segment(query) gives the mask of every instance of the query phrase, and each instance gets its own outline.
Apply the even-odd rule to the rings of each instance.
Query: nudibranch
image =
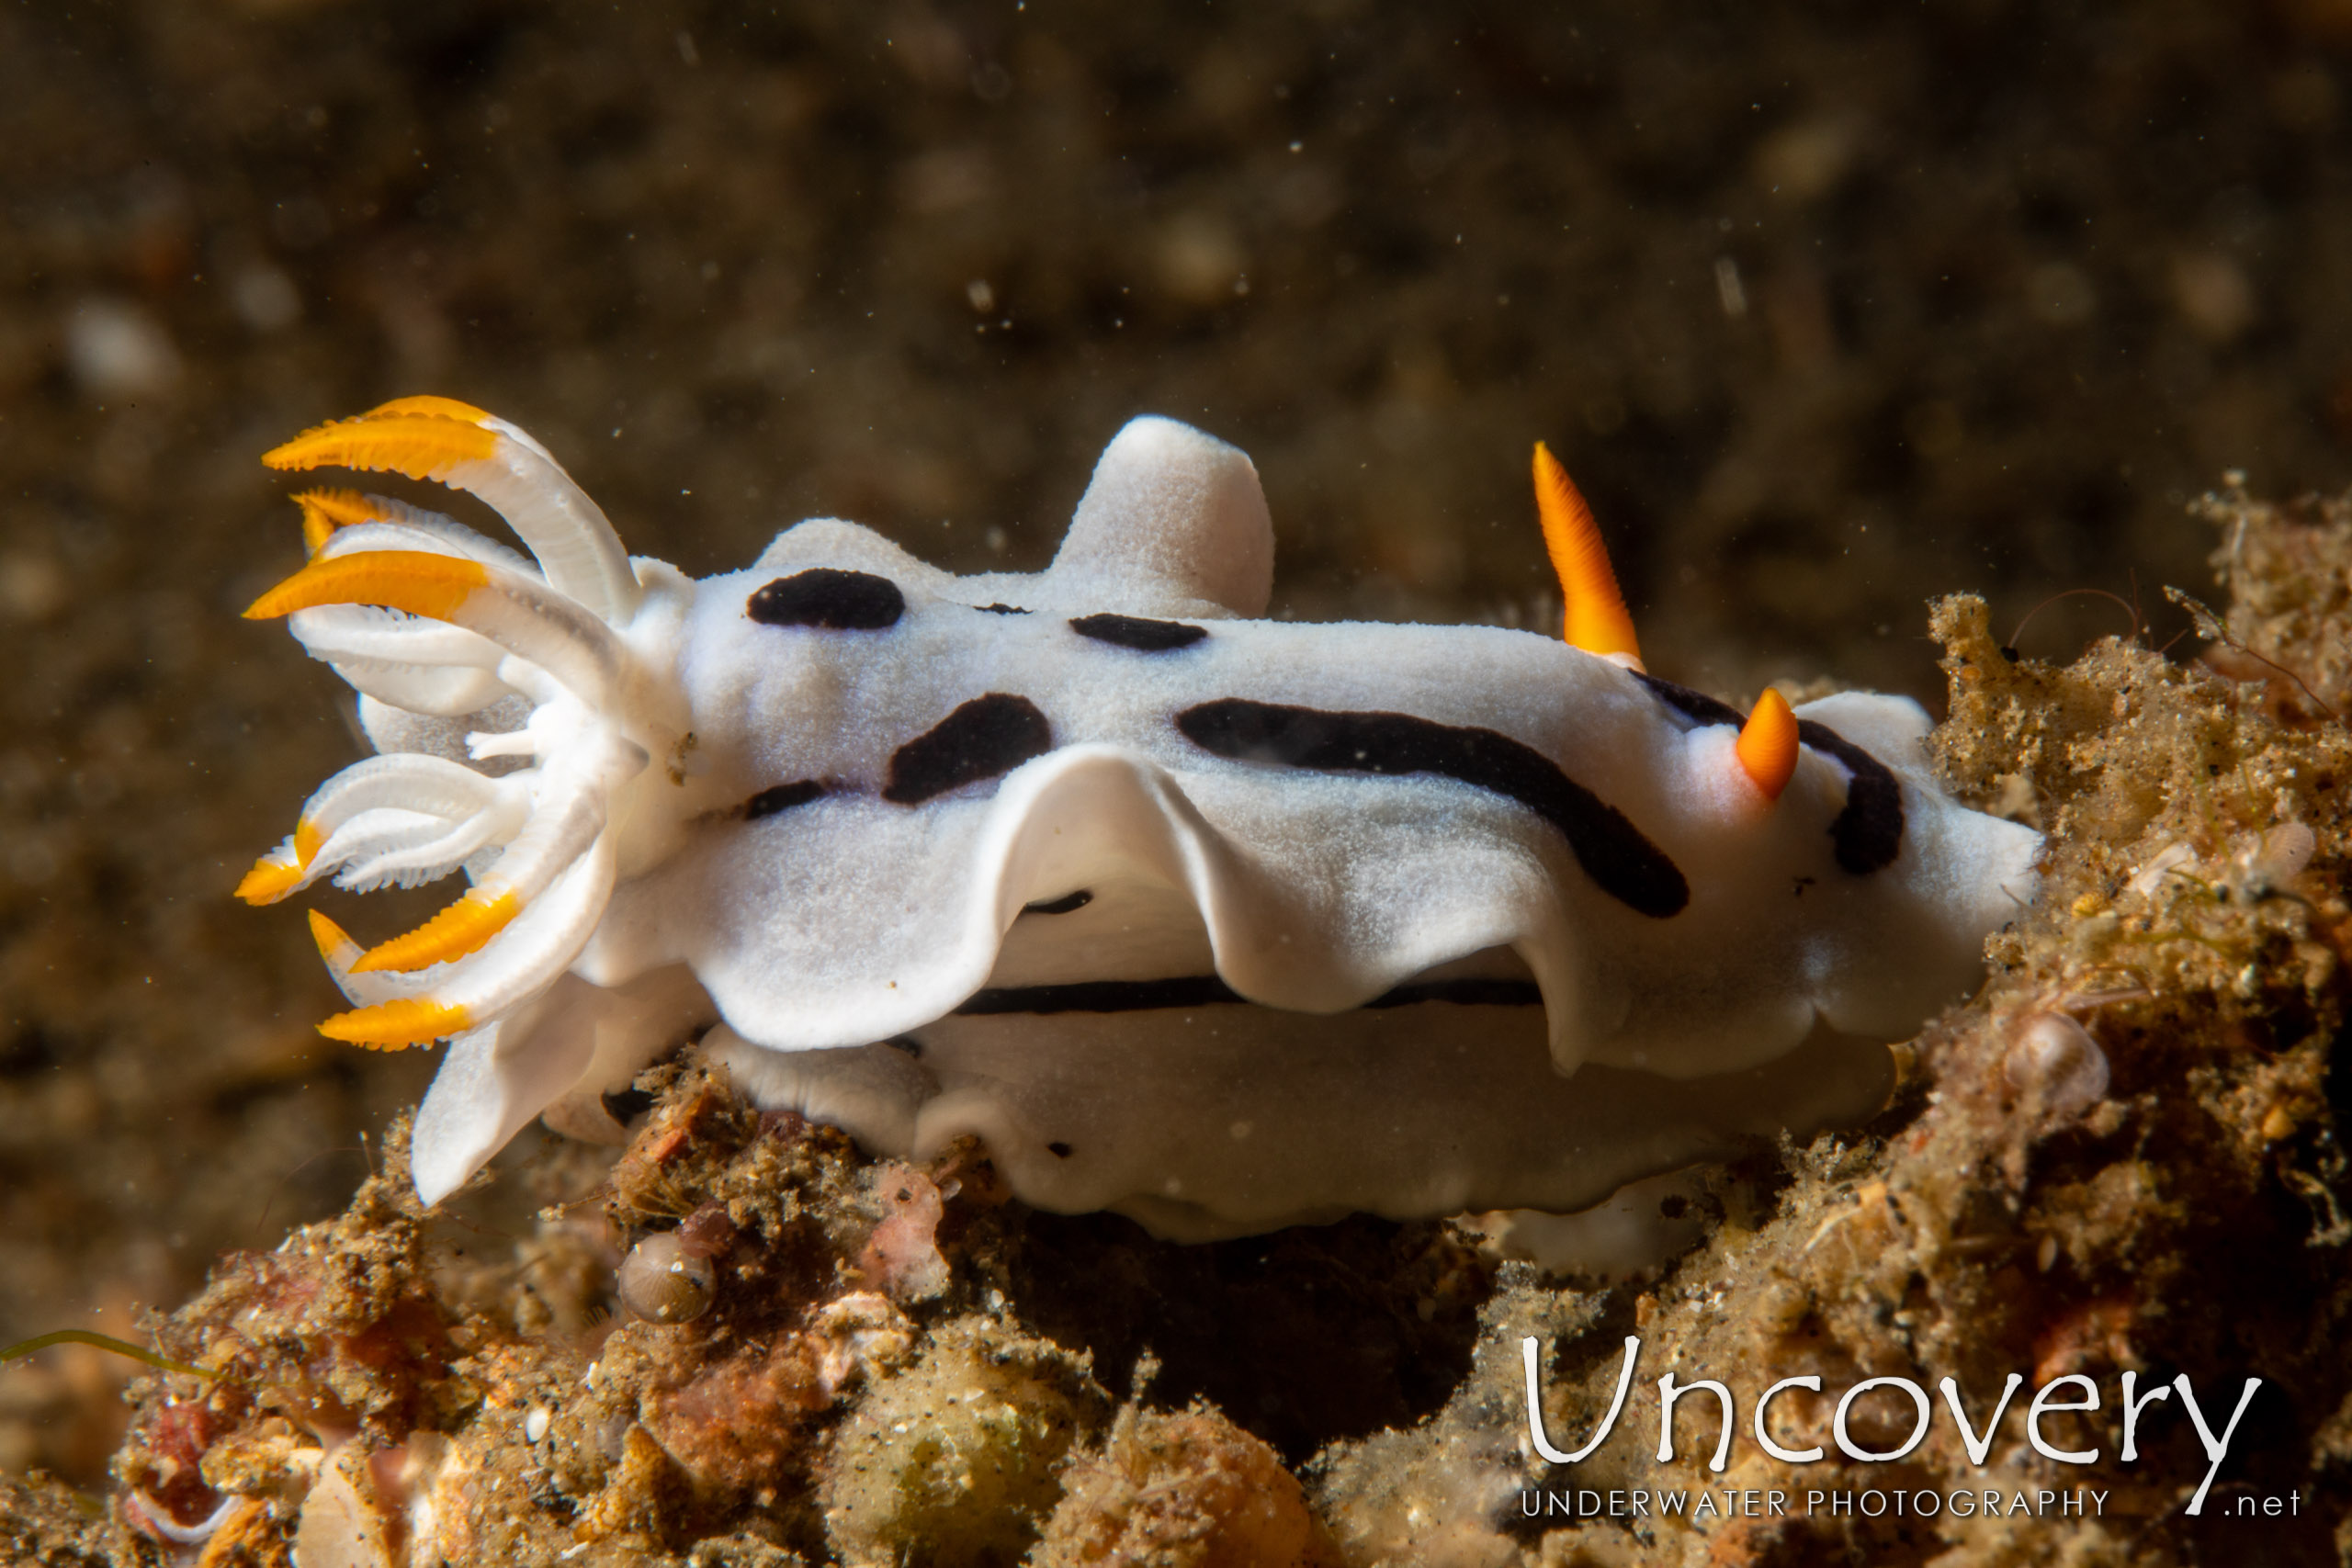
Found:
[[[1791,707],[1769,692],[1750,714],[1646,673],[1592,520],[1559,467],[1537,448],[1538,511],[1568,601],[1565,638],[1495,627],[1270,621],[1272,531],[1254,467],[1238,449],[1166,418],[1136,419],[1108,446],[1047,570],[957,577],[846,521],[808,520],[782,533],[750,569],[699,581],[625,550],[608,519],[529,434],[464,403],[414,397],[310,432],[267,455],[274,468],[388,470],[474,493],[511,524],[529,558],[413,504],[341,490],[300,494],[311,562],[254,604],[355,687],[377,755],[331,778],[238,891],[272,903],[324,876],[360,890],[466,872],[471,888],[421,929],[367,948],[314,913],[320,950],[354,1007],[320,1026],[329,1037],[375,1048],[449,1043],[414,1127],[414,1179],[428,1202],[456,1190],[535,1115],[580,1136],[616,1135],[614,1096],[650,1060],[695,1037],[759,1103],[841,1125],[875,1152],[918,1159],[976,1134],[1022,1199],[1052,1211],[1117,1210],[1182,1240],[1243,1234],[1364,1210],[1398,1218],[1504,1207],[1575,1211],[1635,1179],[1871,1113],[1890,1081],[1886,1046],[1976,982],[1984,938],[2033,896],[2038,836],[1952,801],[1932,777],[1917,704],[1852,692]]]

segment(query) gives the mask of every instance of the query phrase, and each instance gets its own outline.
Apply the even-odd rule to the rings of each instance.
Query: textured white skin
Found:
[[[1925,714],[1905,699],[1847,693],[1798,709],[1871,752],[1899,778],[1906,824],[1896,861],[1863,876],[1838,869],[1827,829],[1847,800],[1846,767],[1806,748],[1781,798],[1767,801],[1736,761],[1732,727],[1694,725],[1617,665],[1544,637],[1492,628],[1262,622],[1272,542],[1253,468],[1238,450],[1170,421],[1137,420],[1106,451],[1060,555],[1044,574],[952,577],[854,525],[822,519],[787,530],[750,570],[694,582],[639,559],[642,602],[615,632],[630,662],[585,700],[510,653],[528,639],[483,625],[509,651],[497,678],[539,703],[521,732],[511,698],[493,721],[424,717],[384,703],[383,627],[370,626],[368,728],[379,742],[447,756],[529,753],[525,779],[596,795],[617,882],[561,965],[496,976],[498,943],[443,969],[489,996],[537,989],[457,1042],[417,1122],[414,1168],[428,1201],[458,1186],[535,1112],[582,1134],[614,1130],[598,1100],[695,1028],[759,1101],[837,1122],[879,1152],[915,1158],[978,1132],[1021,1197],[1053,1210],[1117,1209],[1184,1239],[1243,1233],[1364,1209],[1401,1217],[1497,1207],[1579,1208],[1630,1181],[1767,1136],[1867,1115],[1887,1083],[1883,1046],[1975,983],[1983,938],[2032,896],[2037,836],[1949,801],[1928,772]],[[1509,797],[1435,774],[1329,773],[1213,756],[1176,730],[1176,712],[1221,698],[1414,716],[1499,732],[1538,750],[1634,823],[1689,880],[1689,906],[1664,919],[1639,914],[1588,879],[1559,830]],[[881,798],[893,752],[975,696],[1019,694],[1049,720],[1054,749],[1004,774],[911,807]],[[979,987],[1216,975],[1252,1003],[1120,1013],[956,1014]],[[758,625],[744,605],[763,584],[817,565],[889,578],[907,607],[887,630]],[[1544,1006],[1359,1006],[1430,972],[1534,979]],[[1148,653],[1080,637],[1069,618],[1105,611],[1189,622],[1209,633],[1187,649]],[[805,779],[826,794],[752,822],[739,808],[758,791]],[[1023,913],[1082,888],[1094,897],[1073,914]],[[430,969],[396,994],[441,996]]]
[[[1853,1121],[1877,1109],[1892,1082],[1884,1046],[1823,1032],[1772,1063],[1687,1080],[1592,1065],[1564,1077],[1548,1061],[1536,1009],[1429,1004],[1314,1018],[1239,1005],[1115,1015],[951,1017],[921,1031],[921,1057],[887,1044],[843,1051],[775,1052],[752,1045],[721,1025],[705,1043],[763,1102],[791,1106],[886,1150],[933,1151],[963,1134],[978,1134],[1023,1200],[1061,1213],[1115,1208],[1174,1240],[1206,1240],[1369,1211],[1402,1220],[1499,1207],[1576,1210],[1602,1200],[1626,1181],[1736,1152],[1744,1140]]]

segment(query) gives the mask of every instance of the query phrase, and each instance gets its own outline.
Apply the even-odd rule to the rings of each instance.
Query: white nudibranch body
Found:
[[[749,570],[699,581],[623,551],[610,524],[538,444],[498,419],[444,399],[406,399],[272,452],[275,466],[388,468],[481,495],[515,527],[529,560],[432,513],[343,491],[302,496],[312,563],[258,603],[355,686],[379,755],[330,779],[239,891],[270,903],[324,875],[362,888],[467,872],[472,888],[427,926],[368,951],[314,915],[322,953],[355,1005],[322,1032],[378,1048],[450,1041],[414,1130],[414,1173],[428,1201],[457,1189],[533,1116],[585,1136],[618,1132],[604,1100],[650,1061],[695,1035],[758,1102],[840,1124],[876,1152],[918,1160],[976,1133],[1021,1198],[1052,1210],[1116,1209],[1179,1239],[1241,1234],[1366,1210],[1399,1218],[1488,1208],[1580,1209],[1630,1181],[1770,1137],[1867,1116],[1886,1091],[1889,1042],[1975,983],[1984,937],[2033,895],[2037,835],[1952,802],[1932,779],[1916,704],[1863,693],[1739,712],[1645,673],[1589,513],[1539,447],[1538,501],[1569,604],[1568,641],[1500,628],[1269,622],[1272,535],[1253,468],[1238,450],[1170,420],[1137,419],[1106,449],[1056,560],[1044,573],[956,577],[840,520],[791,527]]]

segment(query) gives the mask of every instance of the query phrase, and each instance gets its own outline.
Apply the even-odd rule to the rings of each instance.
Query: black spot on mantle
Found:
[[[754,821],[813,801],[826,793],[823,784],[812,780],[803,780],[772,786],[756,793],[744,801],[740,809],[744,821]]]
[[[746,604],[746,614],[753,622],[775,626],[804,626],[837,630],[879,630],[894,626],[905,610],[902,591],[888,579],[867,573],[827,568],[813,568],[770,582],[752,592]]]
[[[1188,624],[1104,613],[1072,618],[1069,624],[1075,632],[1091,639],[1138,651],[1161,652],[1185,648],[1208,637],[1207,629]]]
[[[1093,898],[1092,891],[1086,889],[1080,889],[1062,897],[1049,900],[1040,900],[1024,905],[1023,913],[1048,915],[1059,915],[1074,912],[1091,903]]]
[[[1689,903],[1689,885],[1679,868],[1628,819],[1531,747],[1492,730],[1446,726],[1410,715],[1379,712],[1334,712],[1226,698],[1187,709],[1176,716],[1177,728],[1195,744],[1220,757],[1332,772],[1400,775],[1432,773],[1504,795],[1534,812],[1562,832],[1583,869],[1602,890],[1639,913],[1660,919],[1679,913]]]
[[[930,730],[899,747],[891,757],[883,799],[910,807],[964,786],[998,776],[1052,749],[1051,728],[1045,715],[1028,698],[1004,694],[989,694],[963,704]]]

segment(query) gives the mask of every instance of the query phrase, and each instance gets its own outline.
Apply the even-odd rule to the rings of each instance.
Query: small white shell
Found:
[[[2194,864],[2197,859],[2196,853],[2188,844],[2176,841],[2165,847],[2137,870],[2128,883],[2129,890],[2145,897],[2153,895],[2164,883],[2168,874]]]
[[[663,1232],[646,1236],[633,1247],[617,1272],[617,1292],[622,1303],[638,1318],[667,1325],[682,1324],[700,1316],[711,1304],[716,1290],[716,1271],[708,1258],[688,1255],[675,1232]]]
[[[355,1477],[367,1462],[357,1445],[347,1445],[336,1461],[324,1466],[301,1505],[292,1551],[297,1568],[391,1568],[393,1560],[387,1538],[384,1517],[371,1485]]]
[[[2083,1111],[2106,1096],[2110,1079],[2109,1060],[2091,1035],[2075,1020],[2062,1013],[2045,1012],[2033,1015],[2018,1029],[2004,1062],[2004,1076],[2011,1087],[2023,1094],[2036,1096],[2045,1111],[2063,1115]]]
[[[2255,897],[2265,896],[2296,878],[2310,863],[2316,851],[2316,836],[2307,824],[2290,822],[2274,827],[2260,836],[2245,863],[2247,891]]]

